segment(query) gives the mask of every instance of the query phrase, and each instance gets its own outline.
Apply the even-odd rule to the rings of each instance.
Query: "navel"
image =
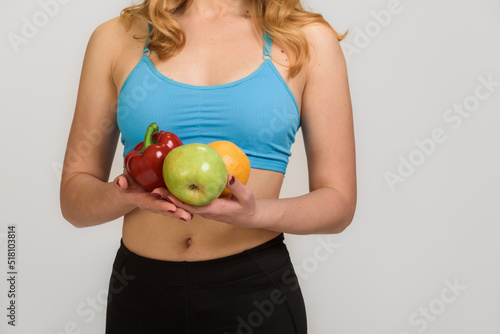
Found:
[[[186,241],[186,246],[188,249],[191,245],[191,243],[192,239],[190,238],[189,237]]]

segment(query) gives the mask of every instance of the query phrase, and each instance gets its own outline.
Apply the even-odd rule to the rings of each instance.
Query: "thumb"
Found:
[[[115,178],[113,182],[116,189],[120,191],[124,191],[128,189],[129,183],[128,178],[126,174],[121,174]]]
[[[251,191],[232,174],[228,174],[228,178],[227,182],[226,187],[239,202],[248,202],[250,198],[252,195]]]

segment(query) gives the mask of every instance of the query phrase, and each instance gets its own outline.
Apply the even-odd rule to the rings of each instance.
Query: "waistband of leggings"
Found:
[[[138,255],[127,249],[121,239],[119,252],[127,257],[127,270],[147,278],[151,283],[156,284],[187,286],[200,286],[226,284],[249,278],[253,276],[259,276],[282,267],[290,263],[289,253],[284,242],[284,236],[282,232],[276,237],[260,245],[236,254],[214,259],[198,261],[168,261],[149,258]]]

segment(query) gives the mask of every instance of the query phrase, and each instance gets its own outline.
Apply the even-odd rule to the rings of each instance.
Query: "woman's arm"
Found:
[[[121,200],[116,196],[115,191],[107,182],[119,134],[116,124],[116,91],[111,75],[111,70],[114,60],[116,47],[111,40],[111,24],[107,22],[98,27],[93,33],[88,44],[83,63],[75,111],[67,145],[63,167],[60,191],[60,198],[61,208],[64,218],[77,227],[94,225],[115,219],[134,208]]]
[[[311,58],[307,68],[307,80],[303,96],[301,115],[301,123],[308,164],[310,193],[296,198],[289,198],[276,201],[270,200],[259,201],[258,209],[259,220],[266,223],[264,228],[296,234],[323,233],[340,233],[351,223],[355,212],[357,193],[354,132],[352,110],[345,59],[336,37],[324,25],[314,24],[305,29],[311,49]]]
[[[207,218],[226,222],[235,225],[260,228],[293,234],[338,233],[344,230],[351,222],[355,212],[357,192],[356,179],[355,149],[352,110],[345,59],[337,39],[327,27],[319,24],[313,24],[304,29],[311,48],[311,59],[306,68],[307,80],[302,101],[301,122],[308,164],[310,193],[295,198],[255,200],[251,191],[237,180],[232,184],[228,182],[227,187],[234,195],[231,200],[216,200],[205,207],[195,207],[187,205],[170,196],[158,191],[162,197],[166,197],[178,207]]]
[[[88,44],[83,64],[74,116],[67,144],[60,189],[60,204],[63,217],[77,227],[83,227],[101,224],[118,218],[138,207],[170,215],[168,210],[175,211],[175,206],[157,198],[139,187],[125,174],[117,177],[113,183],[108,182],[109,175],[119,135],[119,131],[116,122],[116,109],[117,95],[112,73],[116,57],[120,53],[124,30],[116,18],[99,26],[92,35]],[[176,214],[180,217],[190,217],[188,213],[181,210]]]

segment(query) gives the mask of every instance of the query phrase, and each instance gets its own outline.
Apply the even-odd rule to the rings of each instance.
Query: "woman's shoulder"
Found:
[[[147,34],[147,23],[136,20],[131,20],[129,25],[122,17],[118,16],[98,25],[94,30],[89,40],[89,47],[102,54],[103,58],[105,57],[113,62],[123,51],[135,45],[141,45],[144,43],[137,40],[134,36],[143,36]]]
[[[133,18],[132,17],[128,23],[122,16],[118,16],[102,23],[95,28],[94,33],[104,37],[115,38],[129,38],[135,35],[143,35],[147,34],[147,23],[138,20]]]
[[[301,28],[306,38],[309,47],[310,57],[307,63],[308,72],[312,71],[311,67],[315,67],[322,63],[335,63],[338,65],[343,66],[343,55],[341,47],[340,48],[339,38],[335,30],[330,26],[324,23],[315,22],[306,25]]]
[[[305,35],[309,45],[315,48],[322,46],[327,47],[340,48],[340,46],[337,33],[333,28],[325,23],[318,22],[314,22],[303,26],[301,29]]]

